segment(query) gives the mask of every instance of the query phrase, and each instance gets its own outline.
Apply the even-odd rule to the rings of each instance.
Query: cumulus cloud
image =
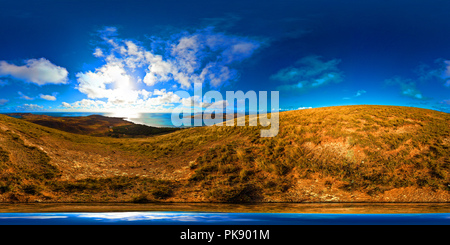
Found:
[[[132,76],[128,74],[123,65],[123,64],[116,62],[112,62],[98,68],[93,72],[89,71],[84,73],[80,73],[76,74],[78,85],[78,90],[87,95],[91,99],[107,98],[109,100],[118,103],[131,103],[137,100],[140,94],[139,91],[134,89],[134,81]]]
[[[321,56],[308,56],[299,60],[292,66],[282,69],[275,74],[271,76],[271,79],[277,81],[285,83],[276,87],[280,90],[305,90],[320,87],[332,83],[340,83],[343,79],[343,74],[338,67],[341,61],[338,59],[334,59],[327,61],[323,61]]]
[[[149,86],[153,86],[159,83],[170,81],[176,82],[183,88],[190,88],[193,83],[210,82],[212,86],[216,87],[221,85],[225,82],[236,78],[237,71],[232,67],[236,64],[252,56],[261,46],[263,42],[258,40],[249,38],[224,34],[215,32],[213,28],[207,28],[198,30],[192,33],[187,32],[183,32],[167,39],[161,39],[156,42],[159,50],[163,50],[163,54],[158,54],[145,48],[134,41],[128,40],[122,40],[117,38],[117,29],[113,28],[101,32],[103,40],[109,45],[110,50],[109,54],[105,54],[104,50],[97,47],[94,53],[95,57],[105,57],[106,62],[120,62],[128,69],[134,70],[141,68],[145,68],[145,74],[142,81]]]
[[[106,106],[106,102],[98,100],[94,100],[84,99],[80,101],[78,101],[76,102],[71,105],[72,108],[85,109],[100,109],[105,107]]]
[[[50,101],[56,101],[56,97],[53,95],[47,95],[41,94],[38,96],[42,99]]]
[[[25,65],[22,66],[18,66],[14,64],[11,64],[5,61],[0,61],[0,76],[10,76],[14,78],[39,85],[52,84],[64,84],[68,82],[68,71],[64,68],[53,64],[45,58],[41,58],[39,59],[30,59],[25,61]]]
[[[99,48],[96,48],[94,53],[92,54],[96,57],[99,58],[100,57],[104,57],[103,51]]]
[[[38,111],[43,109],[45,107],[35,104],[23,104],[22,106],[19,106],[15,109],[19,110],[26,111]]]
[[[159,39],[152,47],[162,52],[156,53],[153,49],[149,50],[136,41],[119,39],[116,28],[110,27],[99,32],[105,47],[97,47],[93,55],[106,63],[102,66],[90,71],[76,73],[77,83],[76,88],[88,98],[84,103],[74,104],[63,104],[62,107],[72,108],[84,106],[93,107],[94,103],[89,104],[87,101],[104,101],[106,108],[121,105],[136,108],[145,105],[151,107],[159,105],[169,105],[175,103],[181,103],[181,98],[171,92],[155,89],[151,92],[141,86],[151,87],[163,83],[169,82],[171,87],[186,89],[192,88],[193,83],[208,83],[213,87],[218,87],[238,77],[238,71],[233,67],[237,64],[250,57],[262,45],[259,41],[244,37],[233,36],[214,32],[213,28],[198,30],[192,33],[182,32],[165,40]]]
[[[247,38],[228,35],[221,33],[215,33],[210,27],[199,31],[192,34],[186,33],[181,36],[178,40],[170,40],[166,42],[167,47],[165,48],[170,55],[163,58],[162,56],[155,57],[148,67],[148,71],[143,81],[150,87],[159,82],[165,82],[171,80],[178,82],[182,88],[190,88],[193,83],[200,83],[209,82],[212,87],[218,87],[228,81],[231,81],[237,78],[238,71],[232,66],[252,56],[261,46],[263,42]]]
[[[62,107],[68,108],[72,108],[72,104],[71,106],[70,104],[66,102],[62,102]]]
[[[157,108],[161,108],[165,106],[170,107],[177,103],[181,103],[181,98],[173,92],[168,92],[164,89],[160,90],[155,89],[154,92],[149,92],[145,90],[137,91],[140,96],[137,100],[132,103],[126,103],[122,101],[113,100],[91,99],[85,99],[72,103],[62,102],[61,106],[65,108],[75,109],[79,110],[96,111],[115,111],[120,110],[127,111],[127,110],[136,112],[151,111],[157,111]]]
[[[156,93],[154,92],[155,95],[159,95],[158,96],[149,98],[145,101],[142,102],[142,106],[143,105],[150,107],[156,106],[158,105],[162,105],[166,104],[167,105],[171,105],[176,103],[180,103],[180,99],[181,99],[178,95],[172,92],[167,92],[164,90],[160,93]]]

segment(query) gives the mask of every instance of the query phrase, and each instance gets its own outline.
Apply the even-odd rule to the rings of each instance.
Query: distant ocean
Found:
[[[40,115],[44,115],[56,117],[83,117],[93,115],[100,115],[110,117],[118,117],[137,124],[141,124],[154,127],[176,127],[172,124],[171,117],[171,113],[138,113],[126,116],[122,116],[112,113],[83,112],[33,112],[32,114]]]

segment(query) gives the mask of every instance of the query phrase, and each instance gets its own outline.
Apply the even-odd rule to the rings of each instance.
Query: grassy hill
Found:
[[[84,117],[54,117],[46,115],[39,115],[28,113],[9,113],[11,114],[6,114],[20,119],[40,125],[60,130],[66,132],[85,135],[98,136],[106,136],[118,138],[121,137],[142,137],[168,133],[178,130],[178,128],[165,128],[153,127],[137,124],[124,120],[123,118],[109,117],[98,115],[92,115]]]
[[[164,134],[174,132],[178,130],[180,130],[180,128],[162,127],[152,127],[144,125],[136,124],[131,124],[133,125],[116,126],[111,128],[111,131],[106,134],[106,136],[115,137],[117,138],[122,137],[143,137]]]
[[[387,106],[343,106],[284,112],[280,113],[280,130],[278,136],[271,138],[260,138],[261,127],[233,127],[219,126],[190,128],[163,135],[146,138],[121,138],[97,137],[70,133],[38,125],[22,120],[0,115],[0,201],[37,202],[149,202],[154,201],[195,202],[450,202],[450,114],[415,108]]]
[[[134,124],[121,118],[109,117],[98,115],[94,115],[83,117],[54,117],[46,115],[40,115],[28,113],[12,113],[7,115],[13,116],[29,122],[67,132],[79,134],[98,136],[103,136],[110,132],[111,127],[129,126]]]

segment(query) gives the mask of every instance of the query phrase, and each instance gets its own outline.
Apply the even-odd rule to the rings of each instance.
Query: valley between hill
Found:
[[[216,202],[238,203],[255,202],[450,202],[450,114],[418,108],[388,106],[365,106],[361,105],[320,108],[285,112],[280,113],[280,130],[278,136],[271,138],[260,138],[261,127],[238,127],[216,126],[189,128],[165,134],[136,138],[95,137],[91,135],[75,134],[25,121],[0,114],[0,202]]]

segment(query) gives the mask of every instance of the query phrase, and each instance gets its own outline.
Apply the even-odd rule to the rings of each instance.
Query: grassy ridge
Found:
[[[133,123],[127,121],[121,118],[107,117],[99,115],[93,115],[85,117],[55,117],[44,115],[39,115],[28,113],[12,113],[7,115],[19,117],[23,120],[37,124],[43,126],[60,130],[66,132],[87,135],[103,136],[110,131],[110,127],[116,127],[133,125]]]
[[[130,125],[118,126],[112,127],[112,132],[108,133],[107,135],[111,137],[116,137],[118,138],[122,136],[131,137],[129,136],[141,137],[150,136],[169,133],[174,132],[178,130],[180,130],[180,128],[168,128],[170,127],[164,128],[150,127],[145,125],[133,124],[134,125]]]
[[[361,192],[373,197],[397,188],[428,188],[433,191],[440,191],[446,193],[450,190],[450,116],[444,113],[414,108],[377,106],[349,106],[289,112],[280,115],[280,134],[273,138],[258,138],[258,132],[247,127],[234,129],[242,136],[230,144],[213,147],[196,160],[196,169],[190,180],[202,183],[218,200],[231,201],[234,197],[222,192],[228,188],[239,196],[243,190],[252,200],[260,198],[257,194],[272,195],[289,192],[298,179],[325,179],[324,188],[334,187],[346,192]]]
[[[132,123],[121,118],[109,117],[98,115],[94,115],[83,117],[55,117],[44,115],[39,115],[28,113],[12,113],[7,115],[14,116],[26,121],[46,127],[60,130],[66,132],[85,135],[96,136],[108,136],[117,138],[122,137],[143,137],[163,134],[173,132],[179,130],[179,128],[165,128],[153,127]]]
[[[0,161],[1,177],[0,196],[5,200],[12,200],[13,193],[19,201],[129,201],[133,202],[166,201],[226,202],[323,201],[450,201],[450,115],[445,113],[415,108],[384,106],[344,106],[285,112],[280,114],[280,130],[278,136],[271,138],[260,138],[261,127],[222,127],[218,126],[184,129],[169,134],[145,138],[103,138],[72,134],[32,124],[0,115]],[[24,181],[6,179],[13,172],[16,178]],[[20,170],[19,155],[26,164]]]

